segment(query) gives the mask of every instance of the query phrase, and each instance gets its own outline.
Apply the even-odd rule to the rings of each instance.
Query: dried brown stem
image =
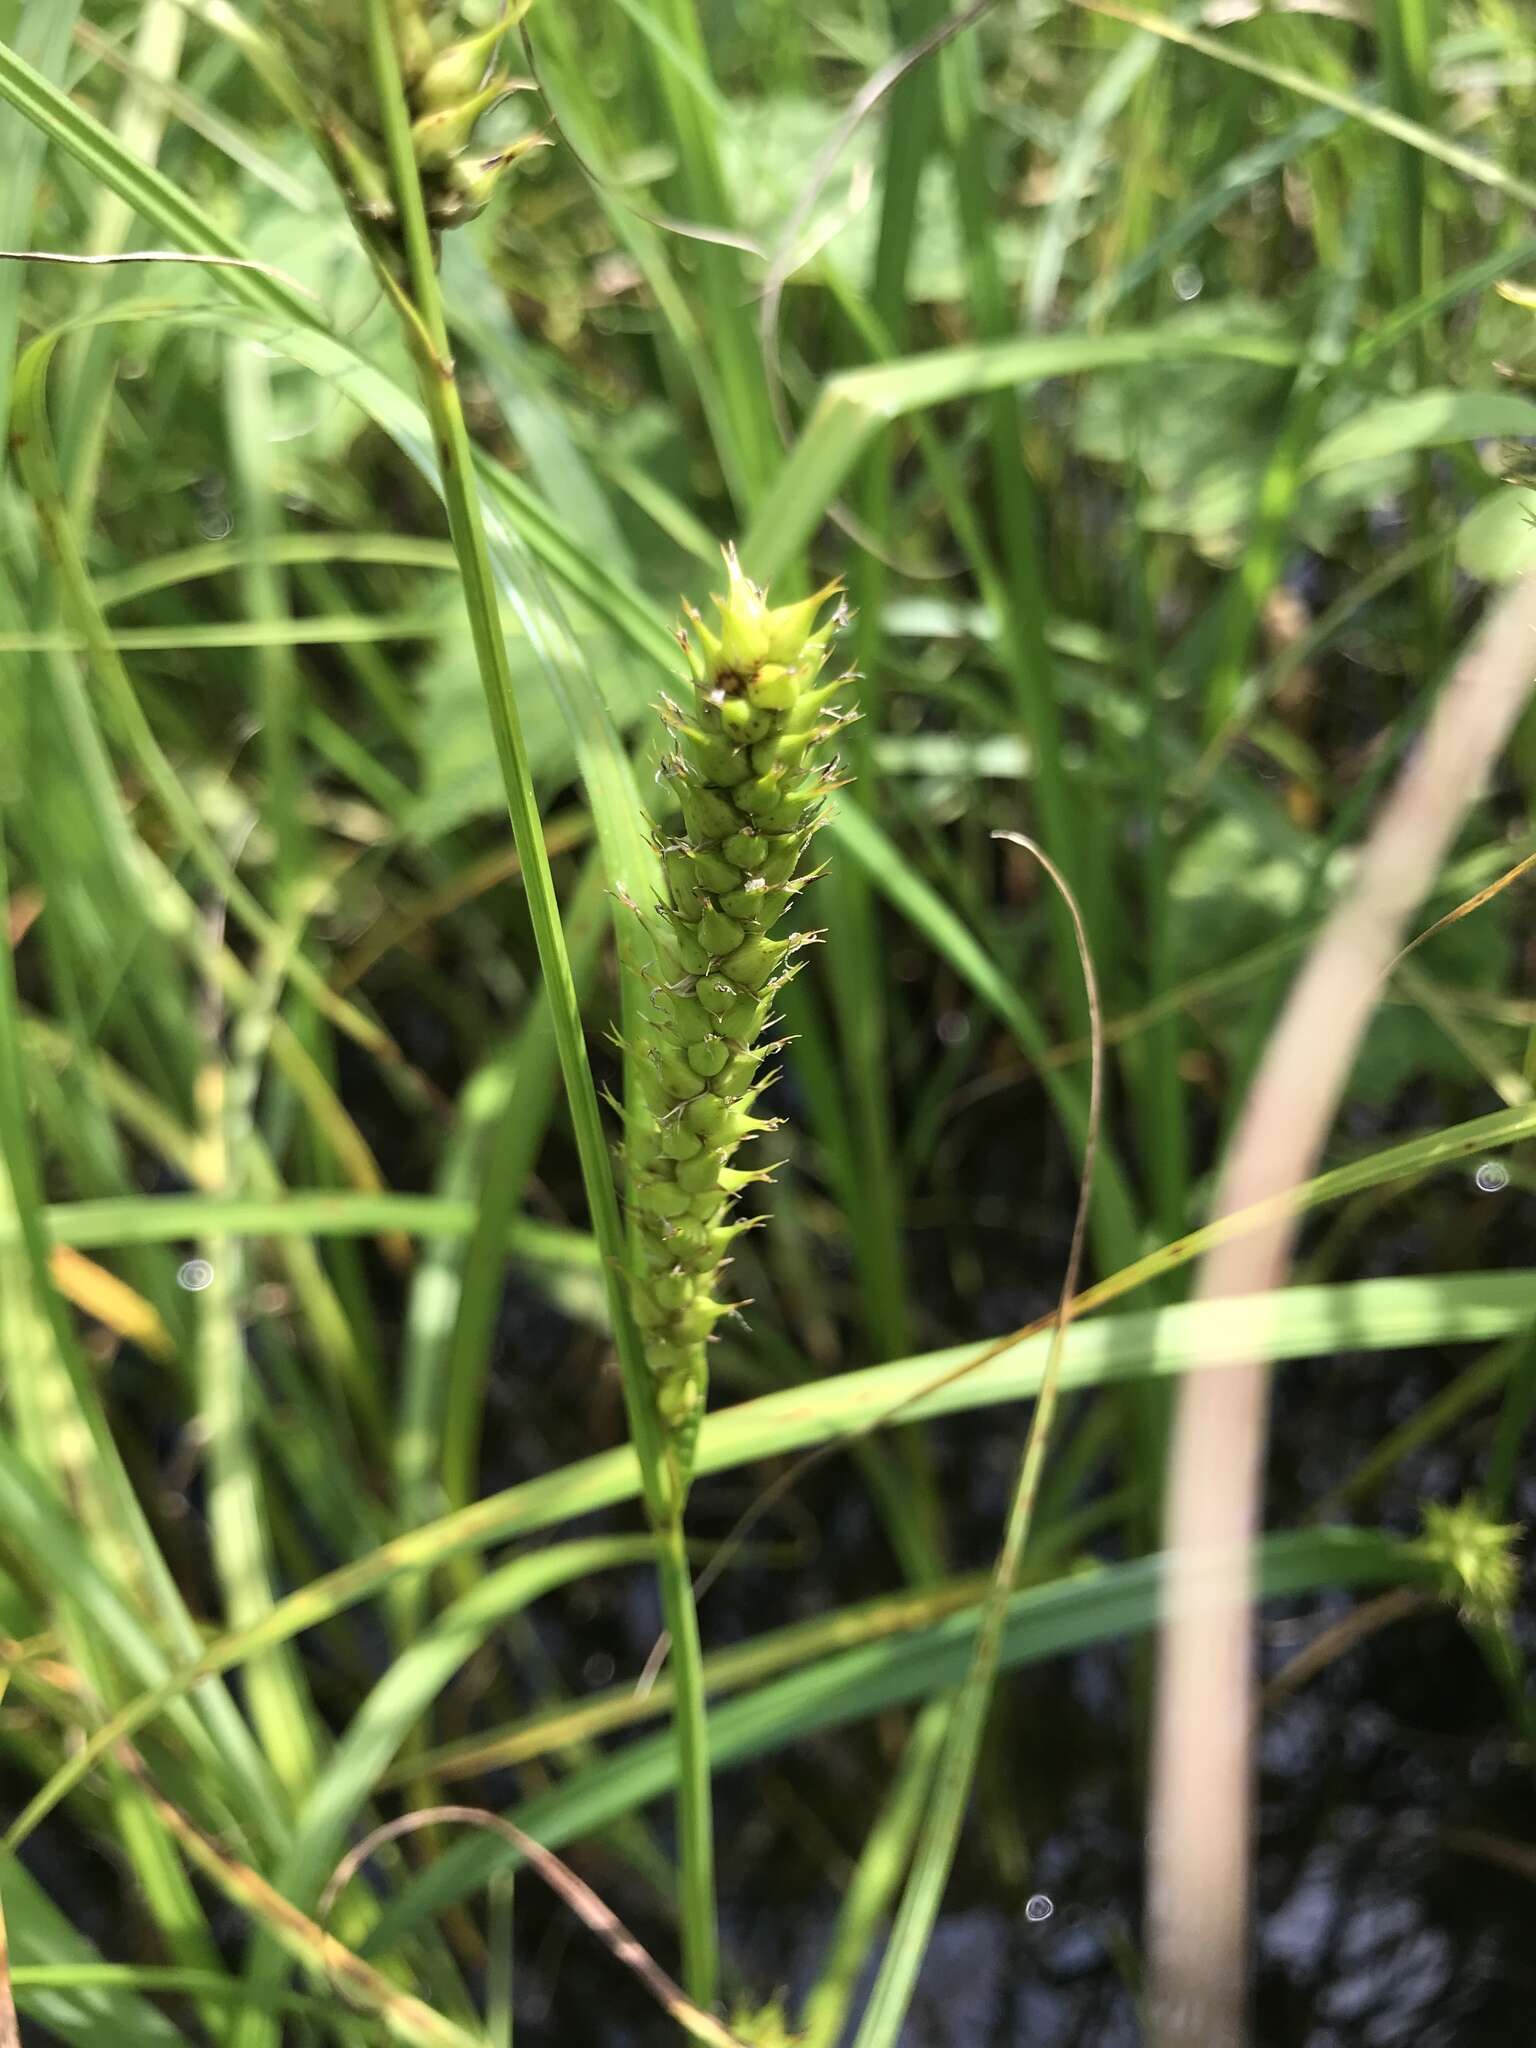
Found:
[[[1251,1545],[1260,1515],[1270,1377],[1258,1360],[1238,1358],[1227,1371],[1194,1374],[1182,1384],[1176,1416],[1165,1524],[1166,1612],[1159,1644],[1151,1803],[1148,2038],[1158,2048],[1233,2048],[1245,2038],[1254,1698],[1251,1644]],[[1466,812],[1477,799],[1536,678],[1536,575],[1505,594],[1448,684],[1360,855],[1353,882],[1305,961],[1266,1051],[1231,1145],[1214,1208],[1218,1217],[1282,1193],[1313,1174],[1408,917],[1429,889]],[[1206,1301],[1262,1293],[1285,1284],[1297,1225],[1292,1214],[1211,1250],[1197,1274],[1196,1297]]]
[[[348,1853],[331,1877],[318,1909],[322,1926],[336,1896],[364,1862],[383,1844],[424,1827],[447,1822],[473,1826],[500,1835],[623,1965],[631,1971],[661,2007],[692,2038],[716,2048],[744,2048],[744,2044],[714,2016],[688,1998],[591,1887],[552,1852],[507,1819],[478,1807],[442,1805],[409,1814],[374,1829]]]

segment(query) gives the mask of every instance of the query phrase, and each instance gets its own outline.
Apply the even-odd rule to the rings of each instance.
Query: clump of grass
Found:
[[[795,972],[807,933],[774,939],[772,930],[817,872],[803,866],[838,771],[820,750],[849,716],[830,704],[842,681],[818,682],[843,610],[817,624],[835,584],[798,603],[771,608],[728,548],[717,632],[690,608],[691,631],[679,633],[695,683],[691,705],[664,701],[663,715],[678,744],[662,766],[681,808],[680,830],[657,836],[667,894],[659,912],[646,1041],[639,1047],[642,1100],[628,1111],[625,1151],[634,1249],[632,1292],[678,1494],[685,1491],[706,1396],[708,1347],[715,1324],[735,1306],[719,1295],[731,1243],[756,1220],[731,1220],[732,1203],[745,1185],[772,1172],[732,1165],[739,1146],[776,1125],[753,1112],[773,1077],[764,1064],[784,1041],[769,1040],[776,996]]]
[[[0,263],[0,387],[19,331],[23,492],[4,503],[0,693],[0,1362],[5,1366],[7,1766],[38,1780],[8,1846],[49,1820],[32,1868],[9,1858],[3,1884],[23,2025],[92,2048],[168,2038],[511,2038],[511,1989],[493,1970],[481,2029],[427,1895],[469,1899],[461,1847],[380,1876],[374,2013],[281,1999],[285,1957],[322,1960],[289,1841],[304,1809],[361,1835],[439,1771],[546,1767],[539,1838],[567,1848],[601,1827],[606,1855],[655,1886],[696,2003],[715,2004],[710,1765],[736,1769],[925,1697],[878,1811],[832,1798],[841,1846],[868,1823],[818,1983],[796,2019],[728,1980],[736,2035],[882,2048],[909,2028],[908,2008],[962,1816],[991,1832],[1000,1877],[1021,1849],[1007,1801],[970,1797],[987,1685],[965,1677],[976,1584],[948,1575],[942,1529],[908,1478],[938,1367],[909,1357],[914,1314],[938,1343],[990,1329],[1006,1300],[988,1284],[996,1259],[1028,1295],[1056,1280],[1062,1150],[1025,1086],[1026,1052],[1080,1148],[1081,1032],[1044,894],[1000,876],[987,828],[1032,822],[1076,878],[1119,1060],[1113,1152],[1101,1153],[1096,1303],[1147,1287],[1148,1318],[1107,1319],[1072,1362],[1081,1425],[1042,1493],[997,1667],[1036,1663],[1154,1626],[1168,1572],[1153,1556],[1171,1378],[1232,1338],[1230,1303],[1182,1303],[1207,1171],[1378,781],[1423,722],[1469,593],[1460,574],[1513,573],[1519,496],[1478,464],[1492,363],[1525,351],[1514,308],[1490,289],[1536,256],[1494,208],[1529,194],[1535,132],[1496,7],[1209,37],[1056,11],[1026,44],[973,11],[861,78],[858,8],[786,37],[772,9],[535,8],[530,62],[562,146],[525,200],[501,145],[516,0],[263,0],[298,78],[245,10],[116,0],[11,8],[0,40],[1,241],[51,266]],[[672,963],[648,979],[638,958],[623,985],[636,1182],[680,1187],[716,1078],[648,1103],[639,1085],[688,1042],[672,1028],[680,933],[723,893],[654,883],[641,803],[610,716],[669,644],[648,596],[677,584],[679,552],[741,527],[760,576],[800,566],[840,496],[859,510],[842,554],[862,621],[855,659],[882,679],[879,730],[835,822],[822,997],[792,1011],[814,1194],[705,1270],[677,1260],[667,1217],[625,1223],[586,1037],[604,1011],[571,974],[537,798],[580,783],[598,865]],[[1502,1403],[1485,1444],[1467,1429],[1465,1503],[1430,1512],[1420,1543],[1361,1528],[1273,1531],[1256,1583],[1287,1598],[1393,1584],[1286,1667],[1292,1688],[1371,1628],[1425,1608],[1426,1565],[1508,1679],[1511,1479],[1536,1396],[1512,1192],[1472,1210],[1437,1173],[1528,1136],[1529,1020],[1505,986],[1535,756],[1520,742],[1352,1088],[1348,1167],[1308,1182],[1298,1207],[1383,1188],[1318,1238],[1306,1290],[1275,1298],[1276,1358],[1347,1327],[1365,1353],[1504,1333],[1410,1420],[1353,1462],[1412,1491],[1403,1453]],[[524,1490],[433,1521],[437,1489],[468,1508],[501,1363],[502,1252],[529,1161],[588,1236],[560,1231],[551,1293],[576,1307],[600,1273],[653,1541],[587,1551],[587,1573],[653,1552],[672,1646],[663,1685],[565,1708],[560,1669],[531,1725],[524,1658],[498,1676],[494,1640],[526,1625],[524,1563],[478,1551],[551,1533],[628,1492],[619,1462],[543,1469]],[[765,1629],[706,1669],[693,1610],[685,1471],[747,1247],[762,1243],[791,1343],[760,1333],[736,1361],[746,1386],[815,1373],[793,1397],[745,1408],[699,1463],[849,1456],[916,1585],[881,1621],[846,1598],[883,1566],[861,1513],[784,1594],[763,1574],[751,1602]],[[482,786],[425,825],[407,756],[443,794],[443,762],[484,748],[454,606],[421,607],[420,510],[381,462],[383,431],[427,470],[436,453],[523,893],[478,898],[493,794]],[[325,303],[329,245],[308,210],[283,224],[292,124],[273,119],[237,57],[313,137],[407,344]],[[76,272],[144,239],[206,264],[194,328],[227,298],[264,315],[254,348],[237,321],[221,393],[174,293],[157,309],[129,294],[135,270]],[[341,1005],[329,949],[373,919],[379,889],[443,925]],[[930,1419],[974,1407],[998,1429],[1037,1381],[1014,1336],[947,1367]],[[351,1237],[421,1226],[413,1327],[395,1376],[384,1299]],[[1327,1381],[1282,1395],[1272,1471],[1292,1500],[1337,1421]],[[209,1466],[246,1518],[226,1541],[177,1476],[195,1408],[214,1424]],[[485,1482],[541,1425],[559,1442],[571,1378],[519,1383]],[[298,434],[301,367],[358,361],[357,419]],[[127,1870],[133,1960],[90,1961],[91,1869]],[[799,1925],[804,1859],[743,1903],[730,1869],[738,1961],[762,1959],[748,1918]],[[625,2025],[608,1971],[564,1975],[565,2032],[600,2042]],[[474,1068],[448,1132],[406,1083],[387,1025],[406,1013],[435,1089]],[[1318,424],[1380,409],[1396,456],[1315,464]],[[107,1332],[166,1331],[178,1370],[98,1369]],[[400,1091],[385,1122],[330,1034],[361,1034]],[[773,248],[771,387],[759,365],[748,247]],[[197,652],[228,639],[253,649],[254,719]],[[341,1612],[362,1601],[395,1654],[376,1690]],[[212,543],[188,476],[235,483],[234,533]],[[141,1730],[143,1775],[61,1805]],[[434,1196],[375,1191],[397,1157],[443,1164]],[[178,1286],[186,1239],[227,1244],[216,1286]],[[675,1758],[607,1747],[640,1720],[672,1718]],[[1047,1762],[1027,1803],[1031,1835],[1071,1817]],[[472,1701],[486,1746],[449,1764],[434,1744]],[[670,1317],[687,1309],[696,1368],[662,1385]],[[984,1460],[942,1504],[963,1531],[989,1499]],[[1415,1260],[1457,1269],[1410,1297],[1399,1284],[1408,1199]],[[773,412],[779,383],[814,409],[782,460]],[[760,1064],[738,1112],[760,1128],[773,1019],[752,1039]],[[676,1832],[614,1810],[677,1786]],[[219,1914],[240,1910],[259,1931],[237,1977]],[[475,365],[479,445],[465,429],[454,359]],[[543,685],[556,683],[571,729],[543,750]],[[261,1683],[287,1655],[300,1695],[292,1712]],[[230,754],[242,722],[263,729],[263,769]],[[440,239],[496,191],[440,276]],[[262,262],[280,235],[313,298]],[[864,2019],[853,2018],[882,1944],[894,1958]],[[511,1955],[510,1888],[491,1918],[492,1953]],[[198,1399],[209,1373],[239,1382],[220,1414]],[[1038,183],[1038,233],[1020,238],[1017,195]],[[532,1947],[539,1908],[520,1884],[516,1936]]]

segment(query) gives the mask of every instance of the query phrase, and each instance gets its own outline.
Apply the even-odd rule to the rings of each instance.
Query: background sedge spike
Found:
[[[483,210],[502,170],[544,141],[540,135],[489,148],[474,141],[482,116],[509,94],[528,89],[529,80],[512,77],[498,62],[502,38],[526,9],[524,4],[509,5],[491,25],[460,36],[457,8],[440,0],[393,0],[390,11],[411,126],[411,140],[429,223],[439,232],[466,223]],[[308,93],[315,131],[352,212],[359,221],[388,236],[398,221],[385,164],[385,144],[366,51],[363,12],[358,0],[271,0],[271,12],[295,71]]]
[[[772,1077],[763,1064],[785,1041],[767,1038],[777,993],[794,973],[808,934],[774,939],[772,929],[816,871],[801,872],[805,853],[839,778],[819,749],[847,718],[829,702],[837,686],[817,682],[843,609],[816,625],[835,584],[798,603],[772,609],[727,548],[727,587],[715,631],[689,608],[691,630],[678,633],[694,682],[691,704],[662,703],[661,713],[677,744],[661,767],[682,812],[677,831],[656,836],[665,876],[641,1063],[643,1106],[626,1118],[625,1155],[634,1246],[633,1295],[678,1492],[686,1489],[707,1386],[707,1349],[717,1320],[742,1305],[720,1294],[730,1245],[752,1220],[728,1220],[733,1198],[752,1179],[769,1179],[772,1169],[741,1170],[731,1163],[741,1143],[776,1126],[754,1112]]]

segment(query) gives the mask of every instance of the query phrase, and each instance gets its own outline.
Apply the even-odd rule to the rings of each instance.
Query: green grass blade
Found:
[[[833,1657],[718,1707],[712,1719],[714,1765],[721,1770],[912,1700],[930,1698],[958,1684],[973,1654],[975,1612],[963,1611],[909,1636]],[[1000,1665],[1009,1671],[1099,1642],[1144,1634],[1156,1625],[1162,1560],[1154,1555],[1016,1593],[1010,1600],[1000,1650]],[[1334,1587],[1433,1583],[1433,1570],[1414,1547],[1373,1531],[1337,1528],[1267,1536],[1255,1550],[1255,1576],[1260,1598],[1294,1595]],[[663,1736],[640,1741],[516,1811],[517,1823],[552,1849],[582,1839],[665,1791],[675,1767],[671,1743]],[[411,1884],[382,1914],[374,1943],[385,1948],[443,1907],[480,1889],[492,1872],[516,1861],[504,1843],[476,1840],[457,1846]]]
[[[911,1731],[880,1812],[865,1841],[817,1982],[805,2002],[802,2016],[805,2048],[835,2048],[843,2033],[865,1963],[876,1942],[912,1852],[954,1710],[954,1699],[941,1693],[927,1702]]]
[[[1442,163],[1467,178],[1505,195],[1526,209],[1536,206],[1536,186],[1493,160],[1444,137],[1427,126],[1363,96],[1331,86],[1321,79],[1255,56],[1229,40],[1224,41],[1169,19],[1148,15],[1113,0],[1079,0],[1099,12],[1204,55],[1218,63],[1257,77],[1273,86],[1335,109],[1362,125],[1402,143],[1420,155]]]
[[[1001,1020],[1040,1068],[1041,1080],[1079,1157],[1086,1139],[1086,1097],[1075,1080],[1047,1062],[1050,1036],[1026,999],[963,922],[902,855],[868,813],[849,801],[842,803],[828,828],[839,847],[855,860],[870,879]],[[1141,1240],[1132,1198],[1121,1166],[1108,1145],[1100,1145],[1094,1213],[1096,1241],[1106,1271],[1129,1265]]]
[[[1061,1380],[1063,1391],[1224,1366],[1239,1335],[1247,1355],[1271,1363],[1339,1350],[1389,1350],[1422,1343],[1486,1342],[1527,1326],[1536,1304],[1536,1271],[1293,1288],[1254,1300],[1183,1304],[1148,1312],[1074,1322],[1064,1345]],[[21,1837],[123,1736],[130,1735],[205,1677],[227,1670],[383,1590],[398,1578],[438,1566],[459,1552],[527,1536],[639,1495],[635,1454],[627,1447],[582,1461],[494,1496],[396,1539],[285,1598],[260,1625],[212,1644],[196,1662],[154,1686],[90,1738],[31,1803],[10,1832]],[[827,1443],[898,1416],[904,1422],[1032,1398],[1038,1391],[1050,1333],[1043,1332],[1003,1349],[971,1346],[795,1387],[705,1417],[695,1467],[699,1476]],[[34,1538],[37,1555],[47,1557],[47,1538]]]
[[[21,2013],[73,2048],[97,2048],[108,2038],[128,2048],[178,2048],[188,2037],[140,1993],[159,1987],[143,1984],[132,1966],[106,1964],[55,1905],[28,1869],[16,1859],[8,1859],[3,1873],[4,1905],[11,1979]],[[210,1972],[195,1987],[204,1999],[230,1995],[234,1983],[220,1972]],[[186,1974],[178,1969],[171,1973],[179,1980]]]
[[[1188,330],[1172,325],[1099,336],[1075,335],[1032,337],[955,347],[883,365],[841,373],[827,383],[743,541],[742,552],[762,580],[771,580],[801,552],[861,454],[886,423],[910,413],[990,392],[1103,369],[1140,367],[1152,362],[1221,359],[1285,366],[1298,360],[1295,345],[1274,334],[1214,333]]]
[[[507,1619],[551,1591],[576,1579],[655,1559],[655,1542],[643,1537],[594,1537],[551,1547],[504,1565],[458,1599],[408,1646],[368,1694],[311,1789],[297,1816],[293,1839],[274,1880],[283,1897],[311,1913],[344,1848],[349,1827],[371,1801],[379,1777],[445,1686]],[[250,1954],[245,1980],[252,2001],[231,2039],[230,2048],[266,2048],[278,2038],[268,2013],[282,1989],[286,1962],[281,1948],[271,1939],[257,1941]]]

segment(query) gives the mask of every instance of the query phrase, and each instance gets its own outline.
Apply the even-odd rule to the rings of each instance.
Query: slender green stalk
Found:
[[[715,2002],[719,1972],[707,1686],[692,1578],[684,1534],[681,1502],[659,1532],[658,1574],[676,1687],[673,1718],[677,1763],[677,1830],[681,1880],[679,1897],[684,1983],[698,2004],[709,2006]]]
[[[1514,1481],[1522,1442],[1536,1408],[1536,1341],[1525,1332],[1512,1371],[1495,1430],[1484,1483],[1484,1496],[1490,1515],[1504,1512]]]
[[[424,203],[389,0],[366,0],[367,51],[403,252],[402,311],[438,456],[453,546],[459,559],[471,632],[500,765],[594,1229],[601,1252],[629,1419],[650,1515],[664,1538],[657,1557],[662,1596],[671,1631],[678,1689],[678,1835],[684,1863],[682,1888],[684,1973],[688,1991],[701,2006],[713,2003],[718,1971],[706,1706],[691,1581],[681,1530],[681,1500],[667,1489],[645,1361],[623,1282],[625,1247],[609,1157],[501,627],[469,436],[451,358],[432,229]]]
[[[602,1122],[503,636],[461,398],[451,360],[431,230],[421,199],[387,0],[367,0],[370,53],[400,211],[410,308],[418,325],[406,331],[413,344],[421,396],[435,437],[452,542],[460,567],[468,618],[516,843],[594,1230],[608,1270],[606,1279],[628,1394],[644,1386],[643,1370],[622,1284],[623,1236]],[[631,1399],[631,1421],[645,1469],[651,1467],[656,1444],[646,1401]]]
[[[282,646],[281,628],[289,619],[283,580],[267,552],[276,536],[275,495],[270,471],[272,399],[268,361],[251,343],[234,341],[225,350],[225,395],[242,533],[255,545],[240,578],[248,617],[273,629],[273,640],[255,649],[252,664],[267,789],[264,813],[275,840],[278,910],[285,915],[306,854],[299,807],[303,767],[298,728],[301,704],[299,675],[293,653]]]
[[[693,254],[704,321],[704,344],[716,374],[722,402],[717,448],[743,522],[755,512],[779,453],[753,329],[754,314],[743,284],[739,254],[706,238],[696,245]],[[666,109],[678,156],[678,190],[685,206],[699,223],[728,230],[732,226],[729,190],[719,160],[716,132],[698,87],[708,79],[709,50],[694,0],[650,0],[656,28],[692,73],[691,81],[656,37],[645,40],[658,95]]]
[[[882,1809],[866,1841],[844,1901],[821,1974],[803,2009],[804,2048],[834,2048],[842,2036],[861,1974],[889,1904],[908,1862],[949,1728],[955,1700],[950,1694],[930,1698],[914,1725]]]
[[[234,869],[165,755],[106,625],[82,549],[66,510],[48,418],[46,398],[50,362],[66,330],[56,327],[29,346],[16,371],[12,445],[57,569],[62,601],[82,638],[99,690],[144,779],[230,913],[263,943],[281,943],[280,928]],[[335,996],[311,962],[300,954],[291,962],[291,978],[320,1010],[357,1042],[387,1058],[394,1050],[386,1034],[350,1004]]]
[[[1096,979],[1080,907],[1060,871],[1032,845],[1065,899],[1077,938],[1094,1041],[1083,1181],[1058,1311],[989,1592],[980,1617],[971,1664],[953,1711],[937,1766],[935,1784],[889,1944],[856,2037],[855,2048],[893,2048],[900,2036],[952,1866],[976,1771],[1000,1661],[1008,1612],[1029,1538],[1060,1393],[1063,1345],[1076,1289],[1092,1181],[1094,1132],[1098,1129],[1103,1060]]]
[[[232,1626],[253,1624],[271,1609],[275,1595],[268,1508],[253,1442],[254,1383],[248,1367],[240,1307],[249,1280],[244,1244],[238,1237],[213,1233],[203,1242],[210,1278],[198,1297],[198,1390],[209,1437],[209,1544]],[[233,1031],[233,1057],[222,1075],[210,1064],[208,1151],[221,1162],[224,1189],[237,1195],[261,1152],[255,1118],[256,1097],[284,984],[286,954],[266,955],[257,973],[258,1003],[239,1017]],[[246,1689],[252,1721],[284,1792],[296,1802],[313,1778],[317,1759],[312,1710],[296,1658],[278,1652],[250,1667]]]

